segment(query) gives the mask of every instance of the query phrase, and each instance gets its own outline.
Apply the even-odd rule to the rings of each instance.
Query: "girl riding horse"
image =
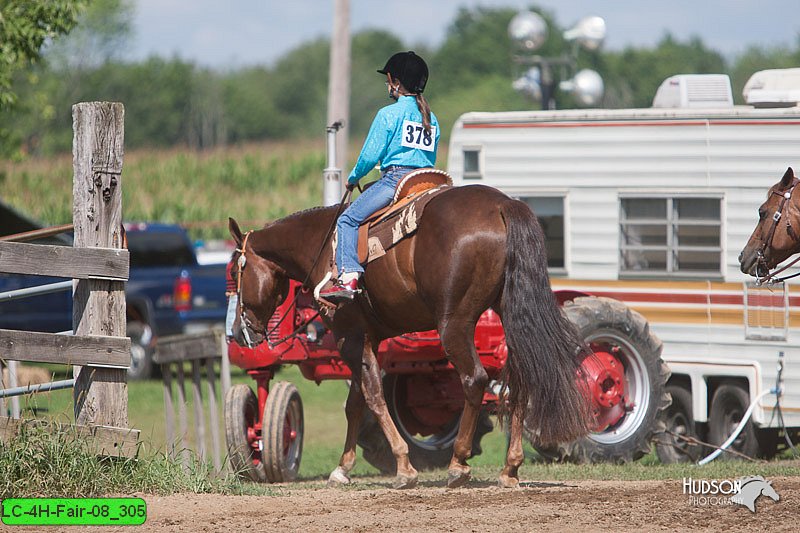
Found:
[[[431,111],[423,94],[428,78],[428,69],[424,60],[412,51],[395,53],[378,72],[385,75],[389,97],[397,102],[379,110],[372,124],[357,162],[348,178],[348,189],[352,190],[361,178],[371,171],[377,163],[381,163],[381,178],[362,194],[342,213],[337,222],[337,238],[336,263],[340,277],[333,286],[321,291],[320,296],[331,301],[352,299],[358,291],[358,281],[364,270],[358,259],[357,249],[358,227],[374,212],[388,205],[392,200],[397,184],[407,173],[418,168],[431,167],[435,164],[440,133],[437,118]]]

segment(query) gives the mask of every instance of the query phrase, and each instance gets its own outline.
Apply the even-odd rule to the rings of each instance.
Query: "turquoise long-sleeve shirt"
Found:
[[[426,135],[422,126],[422,115],[417,106],[415,96],[401,96],[396,102],[379,110],[371,126],[358,159],[348,178],[348,183],[355,184],[380,162],[382,170],[389,166],[397,165],[421,168],[434,166],[436,159],[440,134],[438,120],[431,111],[431,135]]]

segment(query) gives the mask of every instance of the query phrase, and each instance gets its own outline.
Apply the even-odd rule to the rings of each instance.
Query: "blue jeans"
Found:
[[[340,275],[345,272],[356,273],[363,273],[364,269],[358,260],[357,246],[358,236],[358,228],[367,218],[378,210],[390,204],[393,198],[396,186],[403,176],[416,168],[395,166],[388,168],[377,182],[372,185],[365,191],[342,213],[337,222],[337,239],[336,262],[338,271]]]

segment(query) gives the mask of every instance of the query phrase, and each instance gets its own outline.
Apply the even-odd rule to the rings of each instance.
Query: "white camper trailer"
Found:
[[[791,437],[800,429],[800,286],[755,287],[752,279],[740,272],[737,258],[758,220],[757,210],[770,186],[777,182],[789,166],[800,169],[800,107],[772,91],[768,99],[783,107],[733,106],[729,84],[722,88],[719,77],[679,76],[665,81],[653,108],[466,113],[456,122],[450,140],[448,168],[457,184],[487,184],[528,202],[540,219],[547,237],[552,287],[617,298],[644,315],[664,345],[662,356],[672,373],[668,386],[674,402],[666,412],[668,429],[721,444],[735,428],[752,401],[759,399],[751,420],[732,447],[749,455],[773,456],[776,452],[782,424],[775,411],[776,396],[768,391],[776,387],[780,352],[785,352],[781,409]],[[663,460],[682,460],[681,453],[658,447]],[[702,452],[696,447],[681,450],[695,460]]]

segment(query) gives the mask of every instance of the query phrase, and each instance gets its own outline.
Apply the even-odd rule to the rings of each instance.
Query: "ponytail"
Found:
[[[426,134],[431,135],[431,114],[430,107],[426,99],[421,93],[417,93],[415,96],[418,109],[422,115],[423,123],[423,127]]]

